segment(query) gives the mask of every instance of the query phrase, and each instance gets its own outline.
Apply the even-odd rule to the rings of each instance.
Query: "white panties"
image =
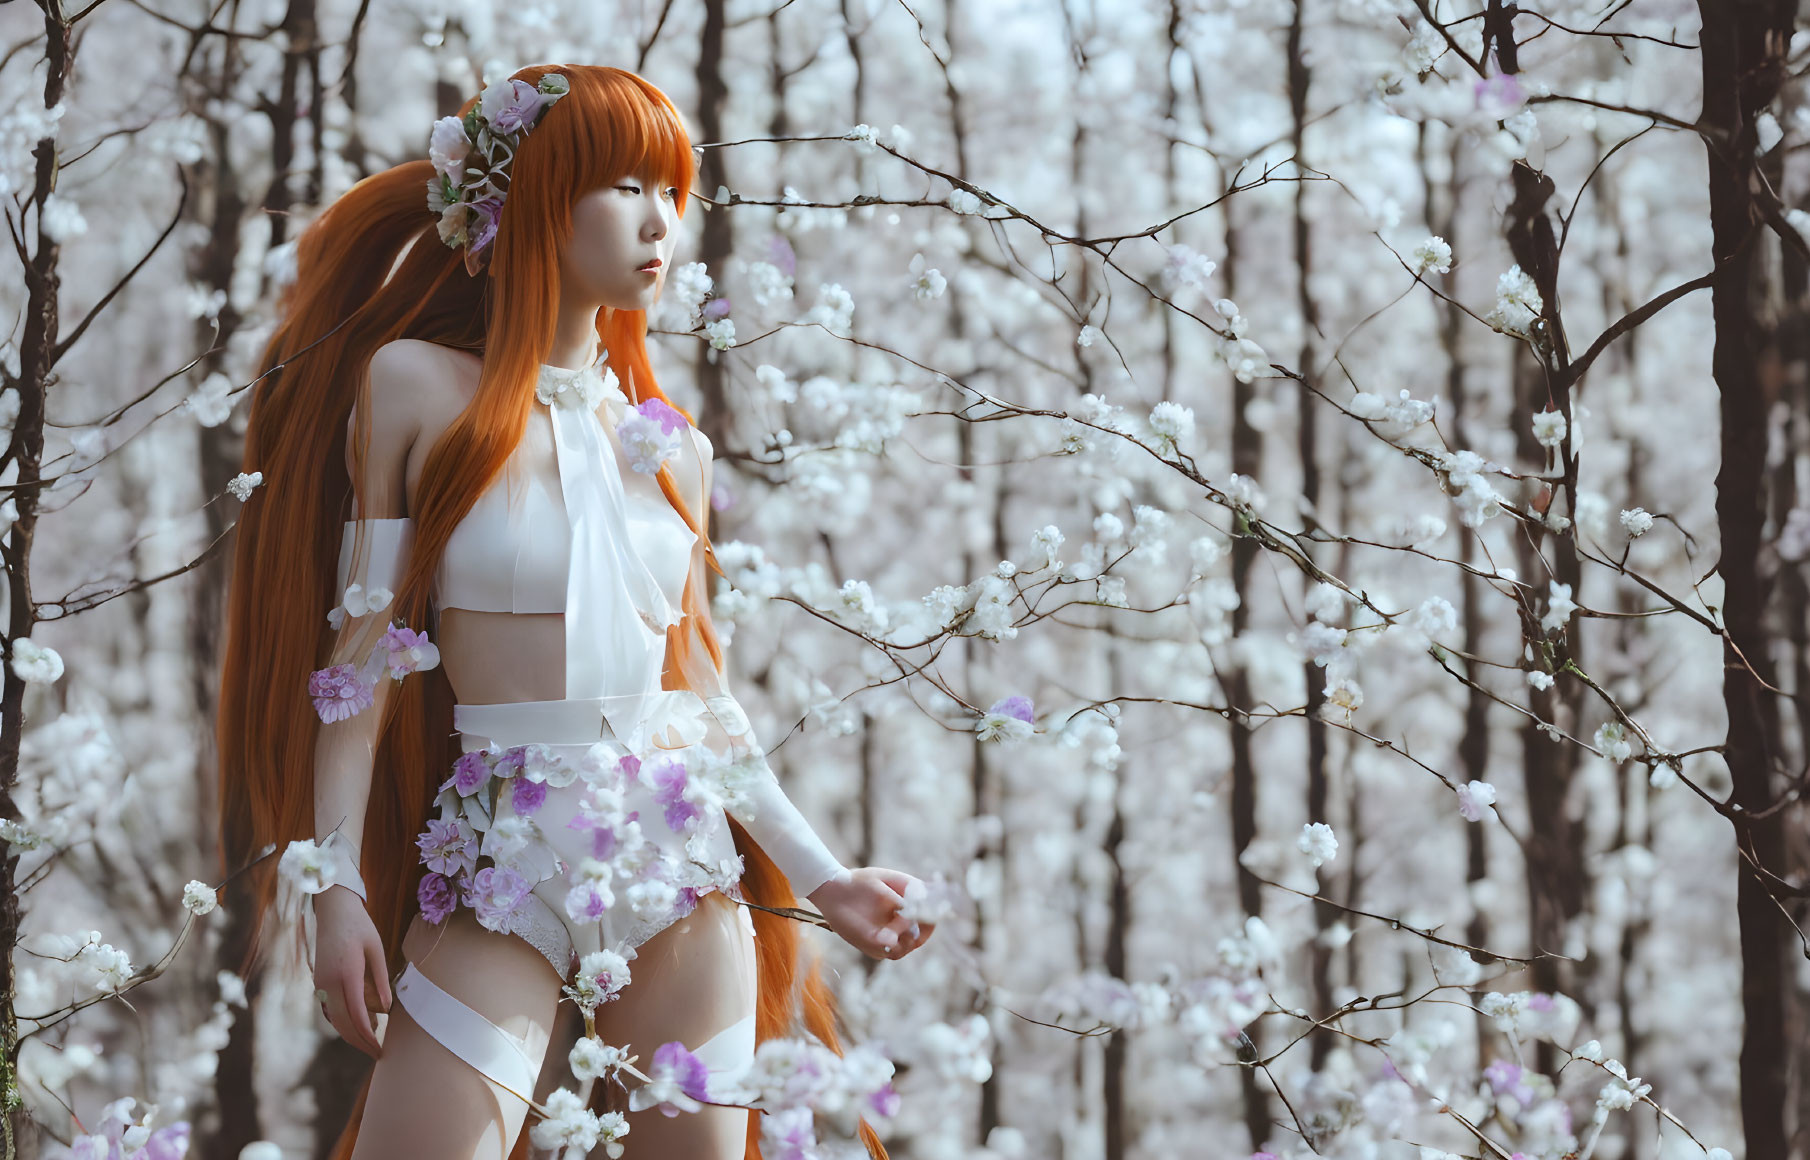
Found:
[[[458,1058],[505,1091],[531,1104],[538,1073],[522,1040],[497,1025],[432,982],[411,963],[407,964],[393,988],[394,996],[418,1026]],[[712,1077],[744,1071],[755,1060],[755,1015],[751,1013],[691,1050]],[[745,907],[736,908],[744,923],[752,932],[752,922]]]

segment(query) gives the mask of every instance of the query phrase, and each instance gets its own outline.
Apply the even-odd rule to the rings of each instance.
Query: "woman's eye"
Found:
[[[640,190],[638,186],[631,184],[624,184],[615,188],[619,189],[630,190],[639,194]]]
[[[670,195],[675,199],[679,191],[677,187],[668,187],[667,192]]]

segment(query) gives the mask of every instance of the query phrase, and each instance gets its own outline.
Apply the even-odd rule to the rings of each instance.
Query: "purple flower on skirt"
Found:
[[[565,901],[565,907],[568,917],[574,922],[593,922],[601,920],[608,910],[610,899],[606,899],[597,886],[591,883],[584,883],[569,891]]]
[[[371,706],[374,701],[374,686],[363,681],[353,663],[347,662],[310,673],[308,684],[308,691],[316,711],[323,723],[332,723],[349,718]]]
[[[524,816],[530,815],[544,804],[547,793],[547,785],[543,782],[535,782],[523,777],[516,777],[512,783],[512,805],[516,814]]]
[[[641,782],[654,792],[655,800],[663,807],[665,822],[674,832],[682,832],[699,814],[695,804],[685,799],[684,795],[688,782],[688,773],[682,762],[669,759],[657,767],[644,767]]]
[[[493,766],[493,773],[500,778],[509,778],[517,776],[525,769],[527,750],[526,746],[515,746],[503,751],[497,758]]]
[[[594,815],[581,813],[570,820],[567,824],[567,828],[578,831],[589,831],[591,838],[591,848],[592,856],[601,860],[608,860],[614,855],[618,842],[618,834],[608,821]]]
[[[674,912],[675,920],[686,916],[696,909],[701,895],[698,889],[689,886],[678,889],[674,904]]]
[[[491,771],[483,750],[474,750],[463,754],[454,764],[454,787],[461,796],[471,796],[490,779]]]
[[[440,925],[456,908],[458,901],[452,881],[440,873],[429,872],[423,876],[419,884],[417,894],[422,916],[432,925]]]
[[[472,882],[472,904],[481,925],[501,933],[513,933],[524,902],[531,889],[530,883],[521,875],[513,870],[503,867],[490,866],[478,871]]]
[[[469,873],[474,869],[479,851],[479,847],[471,828],[462,817],[448,821],[430,819],[424,832],[417,837],[417,844],[421,851],[420,861],[437,874],[451,876]]]

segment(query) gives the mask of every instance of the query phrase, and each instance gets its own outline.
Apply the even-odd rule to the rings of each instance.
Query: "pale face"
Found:
[[[573,233],[560,255],[562,286],[569,296],[621,310],[649,310],[657,300],[672,263],[678,220],[675,186],[658,187],[645,173],[627,176],[611,186],[591,190],[578,199],[572,210]],[[651,273],[638,269],[657,256],[661,264]]]

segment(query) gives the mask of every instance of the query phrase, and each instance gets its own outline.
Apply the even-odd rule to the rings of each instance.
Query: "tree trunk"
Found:
[[[1776,334],[1769,328],[1775,294],[1764,255],[1773,249],[1752,200],[1757,181],[1755,117],[1770,104],[1783,78],[1797,0],[1747,0],[1730,4],[1700,0],[1703,107],[1699,123],[1706,138],[1715,273],[1712,296],[1715,342],[1712,366],[1720,397],[1722,460],[1716,483],[1725,634],[1723,694],[1727,718],[1725,757],[1729,767],[1738,841],[1750,857],[1773,872],[1783,871],[1780,814],[1749,822],[1743,815],[1765,810],[1773,801],[1772,766],[1779,755],[1776,707],[1761,683],[1773,684],[1764,618],[1769,590],[1760,569],[1765,513],[1763,478],[1768,406],[1778,395]],[[1781,917],[1763,882],[1738,862],[1737,910],[1742,954],[1742,997],[1745,1025],[1740,1057],[1740,1097],[1747,1156],[1786,1156],[1785,945]]]

